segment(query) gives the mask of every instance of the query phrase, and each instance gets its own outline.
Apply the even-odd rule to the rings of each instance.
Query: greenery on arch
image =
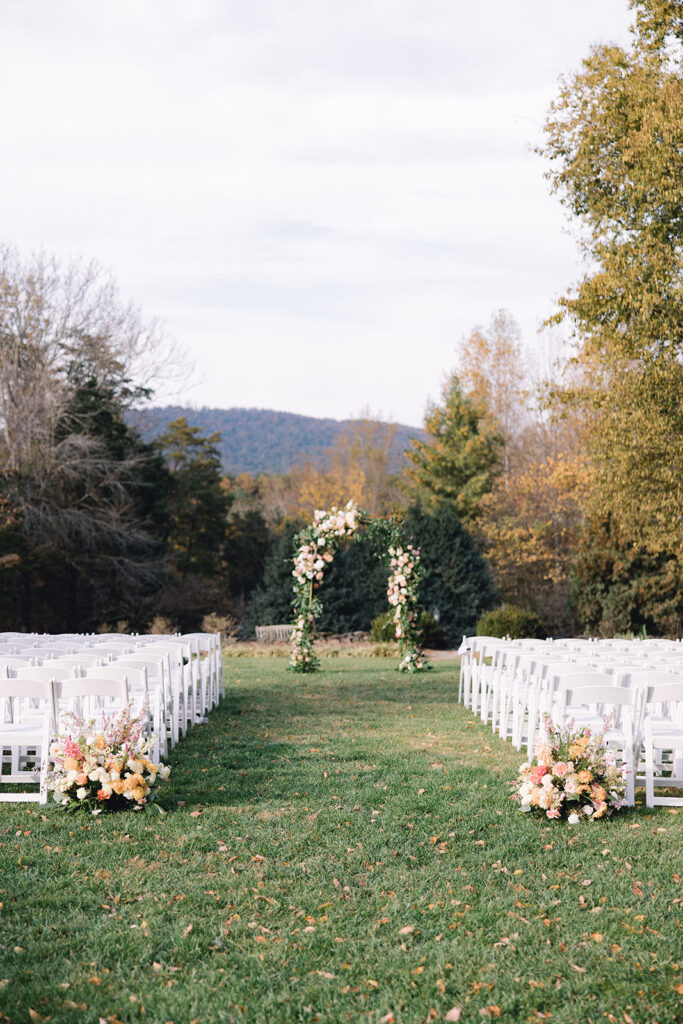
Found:
[[[392,609],[400,656],[399,670],[417,672],[427,668],[417,630],[421,573],[419,549],[401,541],[398,525],[394,521],[372,517],[358,508],[352,501],[342,509],[316,510],[313,522],[295,536],[296,553],[293,559],[294,593],[293,608],[294,612],[290,665],[294,671],[304,673],[316,671],[319,663],[314,650],[317,622],[323,608],[318,591],[341,540],[355,538],[362,527],[369,534],[378,554],[388,557],[390,572],[387,589],[387,596]]]

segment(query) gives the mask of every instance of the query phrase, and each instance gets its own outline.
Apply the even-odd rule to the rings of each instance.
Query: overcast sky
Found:
[[[147,318],[160,318],[195,363],[194,383],[172,399],[193,405],[262,407],[342,419],[366,409],[401,422],[420,425],[428,399],[437,399],[444,373],[455,368],[457,342],[503,306],[520,322],[527,345],[557,297],[578,275],[576,250],[557,200],[549,195],[542,160],[533,152],[548,105],[557,92],[558,76],[576,69],[594,41],[627,41],[628,0],[138,0],[0,0],[0,94],[3,146],[0,174],[0,237],[26,251],[39,246],[65,259],[79,254],[102,262]]]

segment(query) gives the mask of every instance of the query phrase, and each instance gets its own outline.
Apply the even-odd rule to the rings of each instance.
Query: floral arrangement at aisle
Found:
[[[395,634],[398,641],[401,660],[398,666],[399,670],[413,672],[420,671],[427,667],[417,630],[417,615],[419,604],[419,588],[421,577],[421,568],[418,549],[409,544],[404,547],[389,547],[391,573],[388,581],[387,594],[389,603],[394,609]]]
[[[514,785],[514,795],[522,811],[538,811],[550,819],[565,819],[572,825],[609,816],[624,805],[626,785],[622,770],[617,767],[615,756],[604,746],[602,734],[592,734],[590,729],[572,730],[572,723],[561,729],[554,725],[550,716],[545,715],[545,736],[536,746],[534,762],[520,765],[520,774]]]
[[[94,720],[87,721],[75,713],[63,716],[72,723],[72,729],[66,734],[59,735],[50,748],[50,755],[55,767],[48,775],[48,789],[53,790],[54,800],[66,810],[89,810],[94,816],[102,812],[126,809],[141,810],[155,799],[154,787],[158,778],[167,779],[171,771],[167,766],[152,762],[147,756],[153,740],[142,736],[142,717],[133,717],[130,705],[117,716],[106,716],[96,728]]]
[[[320,665],[314,651],[316,619],[321,615],[323,605],[317,594],[324,578],[325,569],[333,560],[336,547],[342,539],[354,537],[362,526],[368,528],[376,544],[381,544],[390,557],[391,574],[388,593],[390,602],[395,608],[396,635],[400,642],[401,662],[399,668],[417,672],[427,667],[417,639],[416,627],[420,573],[418,551],[409,545],[404,548],[398,546],[398,528],[395,522],[372,518],[351,500],[341,509],[315,510],[313,523],[298,534],[295,541],[297,548],[293,561],[294,593],[290,667],[298,673],[314,672]]]

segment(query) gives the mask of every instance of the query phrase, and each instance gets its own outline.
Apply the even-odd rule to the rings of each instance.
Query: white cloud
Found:
[[[560,73],[575,68],[593,40],[626,38],[627,0],[577,0],[570,6],[532,0],[419,0],[292,0],[192,1],[0,0],[0,94],[4,152],[0,167],[0,216],[6,242],[100,259],[148,316],[160,316],[204,372],[204,383],[184,396],[196,404],[253,405],[343,417],[367,405],[408,422],[420,422],[427,396],[436,397],[442,373],[453,365],[456,340],[503,305],[519,319],[528,338],[576,273],[574,247],[562,232],[562,215],[543,182],[541,161],[531,151]]]

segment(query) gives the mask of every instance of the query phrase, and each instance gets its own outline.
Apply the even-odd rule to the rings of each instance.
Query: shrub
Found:
[[[377,643],[396,643],[395,630],[395,625],[393,619],[393,610],[390,609],[372,620],[370,632],[371,640]]]
[[[223,641],[231,640],[236,638],[238,630],[236,621],[231,615],[220,615],[214,612],[206,615],[202,618],[201,628],[204,633],[220,633]]]
[[[428,649],[444,649],[448,647],[448,643],[443,630],[431,612],[427,611],[422,611],[419,616],[418,621],[418,628],[421,642],[424,647]]]
[[[432,649],[446,648],[447,642],[444,633],[432,613],[423,610],[418,616],[418,628],[420,641],[425,648]],[[393,609],[390,609],[373,620],[371,626],[371,640],[378,644],[385,643],[396,643]]]
[[[504,604],[499,607],[487,612],[478,619],[476,626],[476,633],[481,636],[508,637],[513,639],[524,638],[543,638],[547,635],[541,620],[536,613],[512,604]]]

